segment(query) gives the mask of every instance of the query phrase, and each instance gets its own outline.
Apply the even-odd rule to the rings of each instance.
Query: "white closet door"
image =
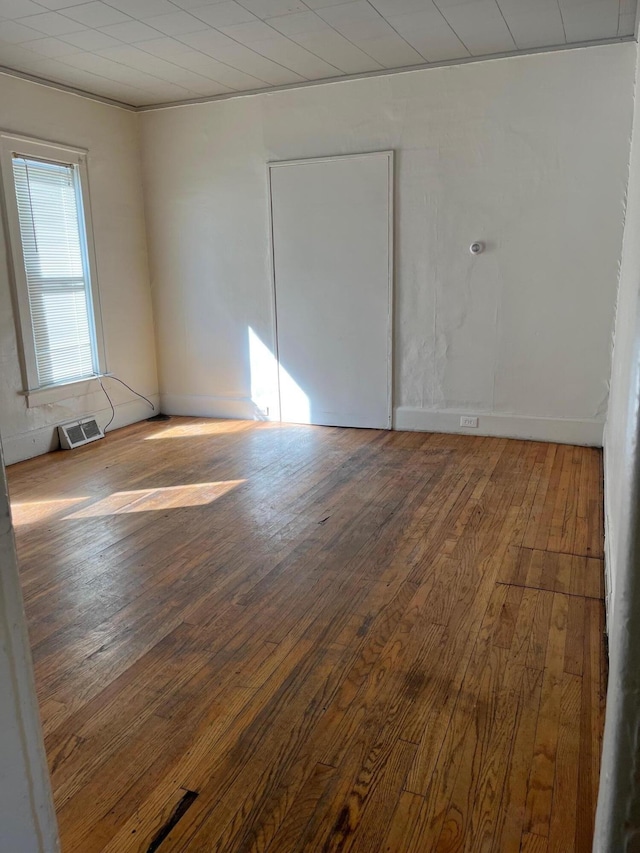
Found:
[[[392,151],[323,159],[270,164],[271,209],[281,412],[282,421],[356,427],[391,428],[392,193],[393,167]]]

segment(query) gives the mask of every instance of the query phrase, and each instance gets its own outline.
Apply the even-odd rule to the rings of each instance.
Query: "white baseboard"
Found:
[[[54,450],[60,447],[56,427],[49,426],[13,436],[3,436],[2,441],[4,461],[7,466]]]
[[[409,407],[397,407],[394,412],[394,429],[400,430],[469,434],[493,436],[602,447],[603,423],[594,420],[558,419],[520,416],[503,414],[478,414],[479,424],[477,429],[460,428],[460,416],[472,413],[463,411],[443,410],[438,411]],[[169,415],[231,419],[263,420],[264,416],[250,398],[189,395],[161,394],[161,410]]]
[[[56,424],[12,436],[2,436],[2,442],[5,464],[10,465],[57,449],[59,445],[57,428]],[[109,431],[143,420],[153,415],[149,405],[140,399],[116,405],[115,418],[109,427]],[[111,417],[111,408],[101,408],[82,415],[75,415],[76,419],[95,415],[101,427],[105,425]],[[154,404],[158,412],[159,395],[154,395],[149,398]],[[60,423],[73,421],[75,417],[70,417]]]
[[[603,438],[603,423],[594,420],[558,419],[490,413],[478,413],[478,428],[468,428],[460,427],[460,416],[474,414],[476,412],[446,410],[436,411],[410,407],[399,407],[395,410],[394,429],[402,430],[450,433],[503,437],[601,447]]]
[[[161,408],[163,412],[170,415],[230,419],[253,420],[264,420],[264,416],[259,411],[256,405],[250,398],[234,397],[221,397],[190,395],[161,394]]]

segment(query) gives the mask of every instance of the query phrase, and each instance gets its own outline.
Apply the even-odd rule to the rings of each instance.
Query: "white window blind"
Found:
[[[80,379],[96,373],[95,338],[91,305],[91,295],[86,248],[86,238],[77,166],[43,161],[13,155],[13,171],[39,384],[43,386]]]

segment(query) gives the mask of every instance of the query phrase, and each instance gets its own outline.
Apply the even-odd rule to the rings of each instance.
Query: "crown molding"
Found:
[[[136,107],[136,112],[146,112],[191,106],[251,96],[266,95],[278,92],[297,90],[320,86],[333,85],[365,79],[414,73],[427,70],[472,64],[481,62],[524,57],[547,53],[568,51],[600,46],[618,44],[636,41],[635,35],[544,47],[457,59],[415,65],[392,69],[383,69],[355,74],[258,89],[228,93],[212,96]]]
[[[413,73],[428,70],[537,55],[546,53],[559,52],[638,41],[638,29],[640,25],[640,3],[635,35],[548,46],[523,50],[462,58],[390,69],[382,69],[373,71],[290,84],[175,101],[140,106],[136,106],[64,84],[56,82],[4,66],[0,66],[0,75],[10,76],[80,97],[132,112],[148,112],[200,105],[244,97],[251,97],[320,86],[333,85],[367,79]]]
[[[65,84],[53,81],[25,72],[0,65],[0,75],[12,77],[28,81],[41,86],[63,92],[111,106],[133,112],[137,111],[138,107],[117,100],[95,94],[88,91]]]

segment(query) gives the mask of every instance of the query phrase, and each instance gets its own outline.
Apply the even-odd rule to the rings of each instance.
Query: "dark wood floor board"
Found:
[[[117,802],[120,792],[129,788],[135,780],[143,777],[163,751],[168,725],[166,721],[151,715],[148,719],[145,727],[146,739],[136,744],[136,750],[132,751],[129,744],[100,765],[99,772],[78,788],[75,796],[61,803],[56,802],[56,807],[59,829],[63,844],[69,851],[82,850],[90,837],[95,834],[104,839],[100,824],[104,816]]]
[[[186,792],[183,788],[176,786],[154,813],[145,813],[142,819],[138,818],[134,825],[131,821],[111,838],[107,826],[101,826],[102,833],[94,833],[89,837],[82,840],[84,850],[88,853],[97,850],[107,853],[139,853],[139,851],[147,851],[162,834],[164,829],[184,800]]]
[[[537,590],[536,606],[533,615],[533,621],[530,629],[526,665],[532,668],[543,670],[545,663],[549,638],[554,596],[546,591]]]
[[[265,690],[259,691],[236,688],[239,701],[230,709],[225,702],[214,698],[228,695],[228,689],[221,693],[219,684],[210,701],[203,701],[204,690],[200,692],[197,713],[200,721],[191,733],[190,747],[175,756],[162,782],[136,811],[129,822],[134,824],[137,819],[146,820],[160,808],[170,789],[176,785],[191,790],[203,790],[209,782],[212,750],[216,756],[216,762],[225,760],[223,756],[238,753],[235,743],[265,707],[279,687],[280,679],[276,678]],[[300,660],[310,648],[299,643],[280,668],[279,677],[289,678]],[[177,736],[183,730],[182,717],[178,706],[171,717]],[[220,790],[225,790],[225,784],[232,788],[232,780],[223,773],[217,777]],[[322,673],[314,675],[319,677],[331,667],[327,662]],[[189,701],[190,718],[193,718],[193,707]],[[250,768],[255,775],[257,763]],[[335,660],[335,654],[330,660],[332,664]],[[245,787],[244,792],[252,789]],[[202,793],[206,798],[206,789]]]
[[[554,471],[556,455],[558,449],[557,445],[549,444],[543,446],[536,459],[536,466],[542,465],[542,469],[531,504],[529,515],[522,539],[520,544],[525,547],[535,547],[539,527],[542,522],[542,518],[550,489],[552,472]]]
[[[567,503],[569,499],[570,483],[572,471],[572,447],[564,445],[559,452],[556,489],[555,487],[553,506],[549,508],[549,527],[546,539],[542,546],[543,550],[560,550],[560,544],[564,536],[570,535],[566,528],[571,530],[573,518],[568,516],[567,509]]]
[[[582,679],[578,676],[565,673],[562,680],[562,694],[559,723],[555,776],[548,839],[548,850],[552,853],[561,853],[567,847],[567,838],[573,838],[575,834],[577,811],[580,735],[579,729],[575,725],[575,719],[579,717],[581,709]]]
[[[330,815],[334,813],[336,807],[342,806],[334,821],[325,820],[323,828],[329,827],[329,833],[320,833],[316,841],[323,851],[329,852],[376,849],[385,834],[394,810],[395,803],[402,793],[404,781],[416,749],[415,745],[397,740],[373,743],[368,750],[356,750],[354,762],[347,756],[344,763],[344,776],[352,778],[351,788],[346,797],[342,794],[334,803]]]
[[[527,544],[540,550],[546,549],[551,532],[556,504],[562,505],[562,495],[560,491],[560,481],[566,453],[566,446],[560,445],[555,448],[552,466],[549,473],[542,505],[539,509],[538,521],[535,532],[535,538]]]
[[[579,477],[580,457],[575,452],[578,448],[565,447],[563,466],[557,498],[549,536],[546,547],[549,551],[563,551],[569,553],[574,552],[575,526],[577,515],[577,504]]]
[[[58,803],[63,803],[81,788],[89,776],[94,774],[100,765],[150,717],[167,689],[176,689],[182,681],[188,678],[192,668],[201,660],[201,652],[190,648],[189,632],[179,627],[169,634],[135,665],[114,681],[91,702],[85,705],[47,738],[46,747],[50,754],[69,740],[79,737],[83,745],[83,750],[75,750],[51,772]],[[125,728],[120,724],[124,713],[131,714],[131,724]]]
[[[522,691],[511,756],[507,772],[493,840],[493,849],[502,853],[519,853],[521,836],[524,822],[530,769],[533,760],[537,720],[542,689],[542,672],[524,667]]]
[[[376,637],[376,631],[375,626],[372,627],[369,639],[365,645],[374,652],[375,659],[375,649],[382,645],[382,639],[387,635],[389,630],[406,608],[406,599],[400,598],[399,606],[396,610],[398,615],[390,620],[386,614],[380,625],[382,632],[381,637]],[[361,664],[357,668],[357,677],[361,680],[366,673],[367,667],[366,662],[372,659],[371,653],[365,651],[363,654],[364,670]],[[323,721],[331,718],[332,714],[332,709],[328,700],[325,703]],[[236,791],[232,790],[227,796],[232,802],[236,802],[238,795]],[[245,790],[246,786],[243,780],[240,779],[237,786],[240,791]],[[271,827],[277,827],[277,821],[273,817],[270,822]],[[232,825],[229,831],[232,836],[238,827]],[[313,737],[318,737],[322,732],[322,726],[320,723],[319,730]],[[239,823],[244,826],[247,822],[245,819],[247,815],[243,815],[243,820]],[[215,822],[218,823],[221,821],[219,810]],[[344,684],[350,684],[350,679],[347,674]],[[285,783],[284,790],[290,791],[289,785]],[[280,806],[278,811],[282,814],[285,810]],[[339,709],[341,704],[338,700],[335,704]],[[252,803],[250,808],[255,810],[256,804]],[[250,768],[251,772],[255,772],[253,768]],[[283,785],[282,780],[278,784]],[[408,589],[411,595],[412,590]],[[220,809],[221,805],[217,807]]]
[[[481,437],[175,418],[164,424],[136,423],[76,452],[49,454],[8,469],[36,679],[64,853],[144,853],[160,831],[164,837],[157,853],[277,853],[483,851],[584,853],[590,846],[598,781],[606,680],[602,593],[602,454],[594,449]]]
[[[458,512],[464,512],[472,489],[462,492],[458,505],[445,502],[436,520],[423,532],[422,541],[418,547],[420,558],[409,578],[419,583],[425,576],[425,570],[431,567],[444,548],[455,559],[460,552],[475,553],[481,545],[485,545],[487,536],[491,536],[491,531],[496,525],[496,519],[500,513],[500,499],[506,500],[504,490],[490,481],[485,486],[482,505],[476,506],[454,548],[446,547],[447,541]]]
[[[301,787],[268,844],[263,848],[274,853],[294,853],[302,849],[301,840],[305,835],[307,828],[318,812],[318,805],[324,792],[332,780],[336,777],[337,769],[318,763]],[[256,839],[255,850],[259,849],[259,831],[253,830],[253,834]]]
[[[374,665],[369,668],[358,661],[354,673],[347,673],[345,683],[351,688],[340,693],[327,709],[327,730],[323,732],[322,762],[338,767],[354,740],[362,736],[363,727],[368,737],[375,738],[381,732],[391,730],[390,740],[403,739],[404,729],[424,698],[425,703],[429,700],[424,694],[429,689],[434,673],[433,660],[442,636],[442,626],[423,624],[411,624],[403,619],[378,655]],[[355,684],[358,692],[351,694]]]
[[[152,609],[143,616],[138,608],[134,625],[116,617],[113,626],[103,626],[97,631],[89,632],[87,637],[76,640],[75,666],[63,664],[58,672],[55,661],[64,658],[64,650],[59,648],[53,662],[45,656],[41,666],[36,662],[37,683],[39,695],[54,699],[66,705],[69,710],[79,708],[94,698],[108,684],[123,675],[145,655],[182,623],[179,607],[166,607],[161,622],[152,615],[155,602],[152,598],[146,605]]]
[[[428,803],[440,814],[440,805],[446,808],[449,793],[438,793],[438,784],[452,785],[455,780],[455,762],[443,759],[450,753],[455,756],[470,720],[480,689],[478,674],[489,653],[506,595],[506,589],[494,585],[488,602],[484,601],[479,614],[469,614],[469,625],[473,624],[475,629],[450,631],[447,627],[437,656],[435,682],[440,689],[432,705],[426,705],[422,711],[422,726],[412,726],[402,732],[407,740],[418,741],[418,750],[405,786],[408,791],[426,796]],[[442,774],[441,767],[446,767],[446,774]]]
[[[517,586],[508,586],[506,593],[506,597],[502,606],[499,619],[494,637],[494,641],[495,645],[508,649],[512,647],[519,612],[524,592],[524,588]]]
[[[564,669],[565,673],[582,677],[584,661],[584,640],[583,633],[585,629],[585,619],[587,603],[583,597],[574,595],[569,598],[568,602],[567,625],[567,633],[565,649],[565,664]]]
[[[495,815],[499,811],[507,772],[510,767],[514,738],[523,710],[524,668],[508,663],[508,651],[493,645],[479,674],[480,687],[470,725],[467,730],[462,750],[461,763],[436,847],[438,851],[491,849],[496,828]],[[469,671],[467,679],[474,674]]]
[[[395,805],[395,810],[390,819],[386,834],[380,848],[385,853],[410,853],[415,850],[414,843],[414,838],[421,834],[423,811],[425,807],[425,801],[422,796],[403,790]],[[424,850],[425,844],[419,849]]]
[[[542,551],[538,549],[510,548],[510,559],[503,565],[498,578],[499,582],[537,589],[544,589],[554,592],[560,592],[583,597],[602,598],[603,588],[603,560],[560,552]]]
[[[546,838],[542,836],[538,836],[534,834],[527,833],[523,833],[521,841],[520,853],[547,853],[548,849],[548,842]]]
[[[564,654],[567,630],[568,597],[556,593],[553,597],[543,675],[542,688],[533,758],[529,778],[525,820],[525,830],[548,838],[556,764],[556,759],[564,673]]]
[[[176,828],[168,837],[166,851],[177,851],[194,842],[194,835],[205,849],[224,849],[261,811],[265,803],[282,795],[293,799],[299,787],[317,761],[313,751],[307,748],[307,743],[323,713],[324,704],[335,690],[341,676],[340,657],[344,658],[344,649],[325,649],[322,654],[306,655],[270,698],[266,690],[258,691],[248,711],[238,723],[238,738],[218,756],[216,769],[202,786],[198,801],[194,804],[191,824]],[[185,787],[198,789],[198,770],[184,781]]]

